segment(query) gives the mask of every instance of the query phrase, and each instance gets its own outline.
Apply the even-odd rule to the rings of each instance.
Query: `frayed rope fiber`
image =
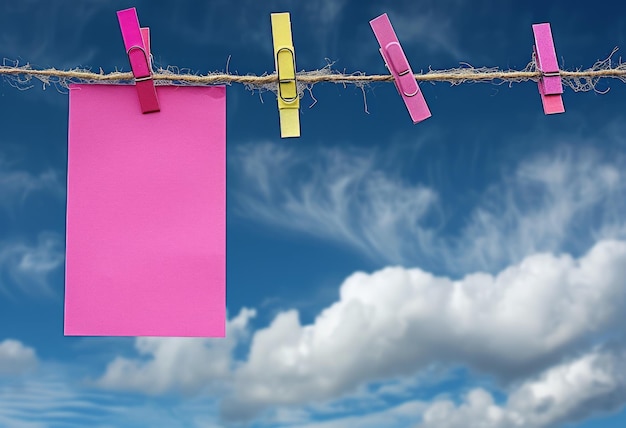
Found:
[[[80,69],[65,70],[49,69],[35,69],[28,65],[20,66],[14,64],[0,66],[0,75],[7,77],[13,85],[21,89],[26,89],[31,86],[33,78],[40,80],[45,86],[50,85],[66,88],[73,83],[98,83],[103,84],[132,83],[134,75],[130,72],[96,72]],[[443,70],[430,70],[426,73],[413,75],[418,82],[445,82],[455,85],[466,83],[491,82],[496,84],[538,81],[542,76],[533,59],[523,70],[501,70],[497,68],[482,67],[478,68],[465,64],[461,67]],[[238,75],[226,73],[210,73],[206,75],[200,75],[189,73],[180,73],[175,66],[166,69],[160,68],[153,73],[153,78],[158,85],[210,85],[240,83],[253,90],[257,89],[275,92],[278,81],[276,74],[254,75]],[[616,47],[607,59],[596,62],[591,68],[572,71],[560,70],[559,74],[564,84],[576,92],[596,90],[596,85],[599,80],[605,78],[614,78],[626,83],[626,63],[619,61],[616,65],[612,65],[612,56],[617,51]],[[375,82],[390,82],[394,80],[393,75],[368,75],[360,72],[347,74],[333,70],[330,64],[319,70],[298,72],[296,76],[300,95],[317,83],[327,82],[346,85],[351,84],[362,87]]]

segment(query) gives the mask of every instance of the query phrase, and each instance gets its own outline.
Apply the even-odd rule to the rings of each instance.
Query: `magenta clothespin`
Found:
[[[142,32],[140,28],[136,10],[134,7],[126,10],[117,11],[117,15],[125,46],[134,77],[137,91],[142,112],[147,113],[160,111],[159,104],[150,65],[149,32],[144,32],[146,37],[142,37]]]
[[[538,86],[545,114],[563,113],[565,111],[562,98],[563,88],[550,25],[549,23],[533,24],[532,26],[535,42],[533,47],[537,69],[543,74],[538,82]]]
[[[431,116],[430,111],[415,79],[413,73],[406,57],[392,26],[387,14],[384,14],[370,21],[370,24],[381,47],[380,51],[387,66],[394,78],[396,87],[405,104],[414,123],[417,123],[426,119]]]

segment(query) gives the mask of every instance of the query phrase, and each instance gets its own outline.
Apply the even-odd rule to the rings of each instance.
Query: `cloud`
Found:
[[[36,354],[34,349],[26,346],[17,340],[10,339],[6,339],[0,343],[0,375],[21,375],[30,372],[37,366],[38,362]]]
[[[626,159],[619,155],[607,160],[592,148],[577,147],[575,151],[567,147],[523,159],[498,181],[486,187],[473,207],[468,208],[455,223],[446,222],[450,209],[443,201],[436,187],[406,179],[398,173],[403,159],[395,159],[393,170],[380,154],[345,148],[337,149],[299,150],[269,143],[241,146],[230,160],[237,165],[238,175],[233,178],[233,198],[238,214],[279,228],[297,231],[346,245],[378,262],[422,267],[458,275],[477,270],[494,272],[535,252],[583,251],[599,239],[621,239],[626,237],[626,220],[625,216],[626,182],[622,171],[626,170]],[[446,201],[458,212],[457,201]]]
[[[364,407],[363,411],[351,411],[352,415],[332,418],[324,418],[320,421],[289,422],[288,426],[296,428],[329,428],[376,427],[455,428],[548,428],[588,419],[603,413],[617,410],[626,404],[626,352],[622,347],[597,348],[556,365],[521,383],[510,389],[504,400],[497,399],[494,393],[482,388],[474,388],[464,393],[457,399],[438,397],[430,401],[410,400],[378,410],[374,407]],[[303,419],[310,419],[311,415],[305,412]]]
[[[64,251],[63,240],[58,234],[51,232],[40,233],[36,244],[32,244],[22,240],[15,240],[0,242],[0,291],[7,295],[13,295],[13,289],[17,288],[22,292],[31,296],[54,295],[55,291],[49,282],[49,276],[64,264]]]
[[[463,270],[472,267],[490,270],[495,266],[501,266],[538,251],[561,251],[566,248],[570,251],[579,252],[597,239],[597,231],[625,224],[623,199],[626,195],[626,181],[622,172],[626,164],[626,160],[617,155],[613,160],[605,160],[596,151],[582,147],[575,151],[565,148],[524,160],[511,175],[503,177],[502,181],[487,188],[479,205],[471,213],[457,241],[445,246],[441,254],[447,258],[447,265],[458,263]],[[604,238],[622,238],[626,235],[605,233]]]
[[[197,407],[180,405],[164,406],[157,403],[146,403],[145,399],[138,400],[126,395],[95,392],[76,384],[68,374],[63,372],[63,368],[48,366],[44,363],[36,379],[26,379],[10,383],[0,383],[0,426],[14,428],[82,427],[86,426],[113,427],[123,426],[131,428],[149,426],[190,427],[204,427],[209,425],[192,424],[194,419],[200,419],[201,413]],[[57,368],[61,373],[51,373]],[[190,411],[194,411],[193,416],[189,415]]]
[[[249,322],[256,312],[244,309],[228,323],[228,339],[136,338],[137,358],[116,357],[94,385],[104,389],[157,395],[175,391],[187,396],[210,397],[219,402],[220,416],[228,422],[266,421],[300,423],[321,412],[329,422],[318,426],[339,427],[355,418],[335,417],[347,413],[340,403],[346,400],[370,400],[375,422],[389,418],[397,424],[418,423],[421,417],[426,426],[456,427],[457,421],[472,423],[485,419],[495,427],[523,426],[546,427],[559,421],[587,418],[599,411],[608,411],[623,405],[624,376],[610,375],[621,372],[626,351],[606,347],[607,340],[623,338],[622,328],[626,304],[626,241],[602,240],[580,258],[542,253],[529,256],[495,275],[479,272],[454,280],[413,268],[389,267],[370,274],[358,272],[348,277],[340,287],[340,299],[321,311],[311,324],[302,324],[296,310],[280,312],[268,326],[255,331],[249,338]],[[394,382],[427,373],[435,367],[442,371],[464,366],[473,374],[495,378],[507,393],[506,405],[497,404],[491,392],[480,388],[472,390],[460,404],[444,399],[418,403],[411,400],[409,408],[422,413],[385,413],[391,409],[380,397],[383,392],[404,400],[411,397],[405,390],[425,387],[423,382]]]
[[[598,347],[555,365],[512,387],[504,400],[497,399],[494,393],[483,388],[473,388],[456,399],[438,397],[431,400],[409,400],[399,404],[363,408],[360,412],[353,408],[347,409],[349,416],[339,416],[317,411],[312,407],[304,409],[278,409],[273,420],[257,420],[253,426],[288,426],[296,428],[401,427],[432,428],[512,428],[516,427],[547,428],[585,419],[623,407],[626,401],[626,351],[621,347]],[[185,397],[183,401],[173,400],[157,400],[117,393],[91,391],[71,382],[60,369],[52,371],[49,366],[36,380],[26,380],[10,384],[0,383],[0,422],[3,426],[37,428],[48,426],[52,423],[61,426],[81,426],[92,424],[135,427],[161,425],[176,427],[217,427],[225,424],[215,419],[216,402],[214,397]]]
[[[480,388],[471,390],[459,405],[449,400],[440,400],[430,405],[423,413],[423,423],[419,424],[419,428],[510,428],[514,427],[535,428],[558,426],[568,422],[583,420],[603,412],[612,411],[623,406],[626,402],[626,377],[625,354],[623,350],[613,351],[602,351],[596,350],[578,358],[553,367],[543,373],[537,378],[523,383],[512,391],[503,405],[496,404],[494,397],[488,392]]]
[[[373,258],[398,263],[408,262],[414,247],[430,247],[432,232],[425,227],[423,223],[430,221],[431,210],[437,201],[437,194],[423,185],[412,185],[384,172],[376,163],[375,154],[356,150],[350,152],[336,149],[325,149],[316,154],[299,152],[274,144],[266,143],[239,147],[233,161],[242,172],[235,186],[235,198],[239,213],[275,226],[290,229],[335,241],[355,248]]]
[[[429,7],[420,3],[420,14],[408,14],[404,11],[390,12],[390,17],[401,42],[404,46],[418,45],[432,53],[445,53],[455,60],[460,61],[469,56],[462,48],[462,44],[459,38],[459,33],[455,26],[459,22],[450,17],[450,8],[446,8],[444,14],[441,7]],[[416,73],[422,68],[427,68],[428,63],[420,63],[416,61],[413,69]]]
[[[65,194],[65,185],[62,179],[56,171],[51,169],[35,174],[28,171],[16,169],[0,154],[0,204],[10,213],[15,212],[15,207],[21,205],[32,195],[38,192],[43,192],[62,199]]]
[[[293,428],[350,428],[354,427],[365,428],[376,428],[380,427],[393,428],[405,428],[417,422],[420,418],[421,414],[427,406],[427,403],[415,400],[406,402],[378,412],[364,412],[364,414],[333,419],[325,421],[289,425]]]
[[[193,427],[200,428],[219,427],[223,425],[216,423],[216,409],[215,399],[208,397],[187,397],[183,400],[171,399],[147,399],[143,396],[98,390],[93,390],[83,381],[76,381],[77,373],[85,369],[75,364],[58,364],[45,360],[39,362],[37,371],[31,375],[25,374],[19,377],[0,377],[0,426],[16,428],[81,427],[87,426],[140,428],[147,426],[165,426],[174,428]]]
[[[280,313],[268,327],[257,331],[253,336],[247,361],[238,368],[234,376],[234,395],[223,402],[222,410],[225,418],[251,418],[265,408],[277,405],[301,405],[340,397],[362,385],[379,380],[416,373],[435,363],[467,366],[508,381],[537,373],[579,348],[589,344],[597,334],[619,334],[626,301],[626,242],[607,241],[599,243],[578,260],[566,255],[536,254],[494,276],[483,273],[470,274],[458,281],[432,275],[419,269],[387,268],[372,274],[355,273],[341,285],[339,300],[321,312],[311,325],[302,325],[295,310]]]
[[[150,394],[159,394],[173,389],[186,394],[199,392],[208,386],[216,388],[229,379],[233,368],[233,353],[238,343],[245,337],[250,319],[255,316],[255,311],[243,308],[240,313],[227,323],[227,337],[223,339],[142,337],[137,338],[135,342],[136,351],[144,358],[134,359],[118,357],[109,364],[103,376],[96,381],[96,385],[106,389],[135,391]]]

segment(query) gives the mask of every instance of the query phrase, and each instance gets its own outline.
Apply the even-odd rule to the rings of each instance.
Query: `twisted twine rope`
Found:
[[[47,85],[56,85],[67,88],[71,83],[98,83],[103,84],[132,83],[133,77],[131,72],[117,72],[106,73],[102,70],[98,73],[83,69],[59,70],[54,68],[44,69],[34,69],[29,66],[5,65],[0,67],[0,75],[10,78],[15,86],[22,88],[28,86],[34,77]],[[455,85],[465,83],[490,82],[498,84],[540,80],[542,73],[537,70],[534,60],[522,70],[503,70],[485,67],[476,68],[466,64],[462,67],[443,70],[430,70],[425,73],[413,75],[418,82],[445,82]],[[276,74],[254,75],[238,75],[226,73],[211,73],[204,75],[180,73],[176,67],[166,69],[160,68],[152,75],[158,85],[189,85],[242,84],[251,89],[258,89],[275,91],[278,81]],[[576,71],[560,70],[560,76],[564,84],[575,91],[585,91],[596,90],[596,84],[600,79],[613,78],[626,83],[626,63],[618,62],[614,67],[612,57],[617,48],[605,59],[597,62],[590,68]],[[351,84],[362,87],[375,82],[390,82],[394,79],[392,75],[368,75],[360,72],[347,74],[333,70],[330,64],[322,69],[311,71],[302,71],[297,73],[297,80],[300,93],[318,83],[326,82],[338,84]]]

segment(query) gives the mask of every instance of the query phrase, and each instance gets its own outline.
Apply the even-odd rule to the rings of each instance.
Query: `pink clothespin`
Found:
[[[158,112],[160,109],[151,69],[150,54],[149,29],[140,29],[137,13],[135,7],[130,9],[122,10],[117,12],[118,19],[128,57],[135,79],[135,83],[141,107],[142,113]]]
[[[541,71],[542,75],[538,82],[538,86],[545,114],[563,113],[565,111],[562,98],[563,88],[550,25],[549,23],[541,23],[532,25],[535,42],[533,48],[537,69]]]
[[[150,44],[150,32],[149,27],[141,27],[140,30],[141,30],[142,40],[144,44],[148,60],[148,65],[150,69],[151,74],[152,72],[151,47]]]
[[[426,119],[431,116],[430,111],[415,79],[413,73],[406,57],[392,26],[387,14],[384,14],[370,21],[370,24],[381,47],[380,51],[387,66],[394,78],[396,87],[405,104],[414,123],[417,123]]]

